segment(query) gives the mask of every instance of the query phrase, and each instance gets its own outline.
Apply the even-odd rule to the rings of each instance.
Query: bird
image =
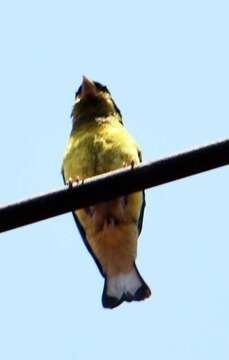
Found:
[[[78,210],[72,212],[79,231],[87,249],[94,259],[99,270],[104,279],[104,285],[102,297],[102,307],[112,309],[124,302],[138,301],[143,300],[151,295],[150,289],[139,273],[135,262],[137,254],[137,241],[142,229],[143,218],[145,206],[145,191],[140,191]],[[141,152],[136,142],[124,126],[121,113],[106,86],[83,76],[83,80],[75,96],[75,101],[71,112],[72,122],[72,130],[66,146],[61,170],[65,184],[71,186],[92,177],[114,170],[129,166],[134,167],[142,161]]]

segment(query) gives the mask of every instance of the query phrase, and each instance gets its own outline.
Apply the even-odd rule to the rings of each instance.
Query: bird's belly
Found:
[[[76,214],[85,231],[87,240],[96,258],[98,259],[102,266],[104,273],[112,276],[121,272],[128,272],[133,265],[136,255],[138,232],[138,225],[137,227],[142,201],[142,193],[138,192],[125,197],[121,197],[111,201],[95,205],[88,208],[76,211]]]

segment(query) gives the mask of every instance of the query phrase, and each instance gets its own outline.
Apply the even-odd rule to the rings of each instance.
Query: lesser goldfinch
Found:
[[[113,308],[119,305],[124,301],[142,300],[150,296],[151,291],[140,275],[135,264],[137,249],[137,240],[141,232],[145,205],[145,195],[143,191],[118,198],[114,200],[101,203],[73,212],[74,219],[87,248],[93,257],[105,281],[102,299],[102,303],[105,308]],[[75,95],[75,101],[72,112],[73,127],[65,150],[62,168],[62,172],[65,183],[76,182],[129,165],[141,163],[141,153],[135,141],[123,125],[121,113],[107,88],[99,83],[83,77],[82,83]]]

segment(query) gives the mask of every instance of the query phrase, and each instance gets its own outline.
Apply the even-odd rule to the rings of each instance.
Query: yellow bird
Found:
[[[143,219],[145,203],[144,191],[118,198],[114,200],[102,203],[72,212],[78,228],[87,248],[93,257],[105,281],[102,299],[102,303],[105,308],[113,308],[119,305],[124,301],[142,300],[150,296],[151,291],[140,275],[135,264],[137,249],[137,241],[141,231]],[[133,166],[141,162],[141,153],[135,141],[124,127],[120,111],[113,100],[107,88],[99,83],[83,77],[83,81],[75,96],[75,101],[72,112],[73,126],[65,151],[62,169],[63,178],[66,184],[76,182],[129,165]]]

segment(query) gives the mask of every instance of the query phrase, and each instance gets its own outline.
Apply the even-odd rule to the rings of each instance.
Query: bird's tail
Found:
[[[124,301],[130,302],[133,301],[138,301],[143,300],[151,295],[151,291],[140,275],[135,264],[134,265],[131,271],[127,273],[120,273],[112,277],[107,277],[105,282],[102,299],[102,303],[105,308],[113,308],[118,306]]]

